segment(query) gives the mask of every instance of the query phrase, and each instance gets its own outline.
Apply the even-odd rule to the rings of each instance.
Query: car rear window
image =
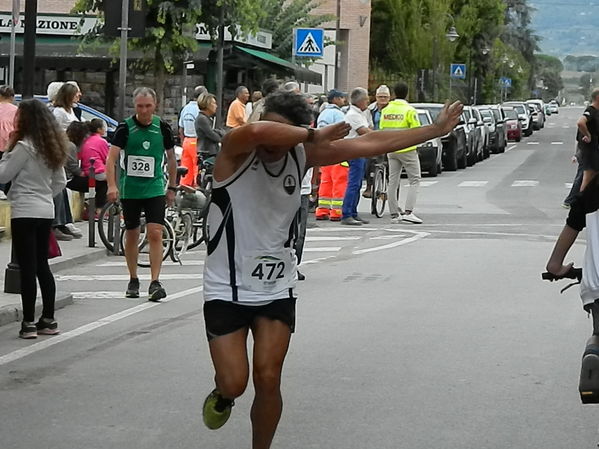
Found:
[[[506,115],[507,118],[512,119],[518,119],[518,116],[516,110],[512,109],[505,109],[504,111]]]
[[[424,113],[419,113],[418,116],[419,122],[420,120],[421,125],[427,125],[431,124],[429,120],[428,115]]]

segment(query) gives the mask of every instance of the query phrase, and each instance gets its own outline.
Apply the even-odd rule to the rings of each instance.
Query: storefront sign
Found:
[[[241,27],[238,26],[238,31],[234,39],[230,32],[225,28],[225,41],[233,41],[267,49],[272,49],[272,34],[264,31],[259,31],[254,35],[246,35],[241,31]],[[203,41],[210,41],[211,37],[206,26],[203,24],[198,24],[197,27],[196,39]]]
[[[68,36],[85,34],[91,30],[98,22],[98,18],[94,17],[69,16],[57,15],[50,15],[38,14],[37,19],[37,35],[68,35]],[[0,13],[0,33],[11,33],[12,13]],[[16,33],[24,33],[24,15],[21,15],[19,22],[16,25]]]

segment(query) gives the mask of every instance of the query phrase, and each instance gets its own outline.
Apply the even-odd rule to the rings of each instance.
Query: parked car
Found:
[[[471,106],[464,106],[463,113],[463,119],[465,126],[467,140],[468,154],[467,160],[468,166],[474,165],[478,160],[482,159],[483,145],[482,131],[478,125],[477,120],[473,115]]]
[[[487,128],[488,135],[487,142],[487,150],[488,154],[495,152],[497,147],[497,143],[499,139],[497,125],[495,117],[489,107],[485,105],[483,106],[478,106],[476,107],[480,113],[484,124]]]
[[[503,153],[507,145],[507,140],[505,120],[505,115],[502,109],[497,105],[490,105],[489,108],[493,114],[495,119],[496,126],[497,132],[497,145],[493,148],[490,150],[497,153]]]
[[[107,125],[107,140],[110,142],[118,125],[118,121],[99,111],[93,108],[82,103],[78,103],[78,107],[80,108],[81,112],[81,117],[82,121],[90,121],[95,118],[102,119]],[[44,103],[48,103],[48,97],[44,95],[37,95],[33,96]],[[22,97],[20,93],[15,96],[15,102],[18,103],[20,102]]]
[[[559,114],[559,105],[557,101],[555,100],[551,100],[549,103],[549,107],[552,114]],[[585,104],[586,107],[589,104]]]
[[[490,153],[489,148],[489,128],[485,124],[483,120],[482,116],[479,110],[475,108],[472,108],[472,112],[477,121],[477,127],[479,127],[481,133],[482,145],[482,152],[479,156],[479,160],[483,160],[489,157]]]
[[[550,105],[546,103],[544,106],[544,112],[546,117],[550,116],[552,114],[551,110],[551,106]]]
[[[522,136],[528,136],[532,135],[533,131],[533,126],[528,106],[526,103],[522,102],[510,101],[502,104],[506,106],[511,106],[518,112],[518,117],[521,121],[522,129]]]
[[[527,100],[527,102],[526,103],[530,105],[534,105],[538,111],[539,114],[537,120],[537,124],[538,128],[536,129],[540,129],[544,128],[546,119],[545,108],[545,103],[540,99],[530,99],[532,100]]]
[[[541,130],[544,126],[544,115],[539,109],[538,105],[531,103],[527,103],[531,117],[532,122],[533,130]]]
[[[444,170],[454,171],[458,168],[465,168],[467,165],[467,146],[465,130],[463,126],[459,126],[441,138],[443,146],[442,165]],[[433,120],[435,120],[444,106],[443,104],[435,103],[420,103],[411,105],[415,108],[427,110],[430,114]]]
[[[425,142],[417,147],[421,170],[428,173],[429,176],[436,177],[442,170],[442,159],[443,145],[440,138],[435,138]],[[429,112],[424,109],[417,109],[416,111],[420,122],[423,126],[432,124],[433,120]]]
[[[522,137],[522,123],[518,116],[518,111],[514,107],[506,106],[502,106],[501,110],[502,109],[505,115],[505,123],[507,135],[507,139],[513,141],[520,142]]]

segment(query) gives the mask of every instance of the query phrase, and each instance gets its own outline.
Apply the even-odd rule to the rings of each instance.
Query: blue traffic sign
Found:
[[[450,74],[451,78],[458,79],[465,79],[466,77],[466,65],[464,64],[451,64],[450,70]]]
[[[322,57],[324,54],[324,29],[320,28],[294,28],[294,38],[293,55],[300,57]]]
[[[499,79],[499,83],[501,87],[507,88],[511,88],[512,86],[512,78],[502,77]]]

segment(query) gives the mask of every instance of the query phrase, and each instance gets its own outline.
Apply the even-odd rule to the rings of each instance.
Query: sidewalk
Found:
[[[71,241],[60,241],[59,243],[63,256],[50,260],[51,271],[55,273],[69,269],[80,264],[94,260],[101,257],[106,254],[106,250],[97,236],[96,247],[92,248],[88,247],[88,222],[79,222],[75,224],[82,232],[84,236],[80,239],[74,239]],[[19,294],[14,294],[4,293],[4,284],[5,272],[7,265],[10,261],[11,253],[11,240],[7,238],[3,238],[0,242],[0,326],[13,322],[22,320],[22,315],[21,298]],[[73,303],[72,295],[68,292],[63,292],[57,291],[56,300],[56,308],[58,309]],[[39,286],[38,288],[38,299],[36,302],[36,314],[41,313],[41,297],[39,297]]]

